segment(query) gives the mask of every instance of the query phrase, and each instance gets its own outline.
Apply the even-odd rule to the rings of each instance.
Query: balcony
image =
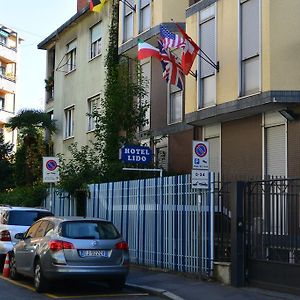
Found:
[[[14,113],[10,112],[0,109],[0,124],[6,124],[11,117],[14,117]]]
[[[10,74],[2,75],[0,73],[0,91],[6,93],[15,93],[16,88],[15,77],[14,75],[8,75]]]
[[[17,59],[17,52],[15,48],[11,48],[2,43],[0,43],[0,59],[6,63],[16,63]]]

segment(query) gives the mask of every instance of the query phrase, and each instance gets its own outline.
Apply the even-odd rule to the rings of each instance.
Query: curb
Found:
[[[180,297],[173,293],[163,289],[155,288],[143,285],[139,285],[127,283],[125,284],[129,287],[130,287],[142,290],[142,291],[146,291],[152,294],[164,297],[168,299],[175,300],[185,300],[185,299]]]

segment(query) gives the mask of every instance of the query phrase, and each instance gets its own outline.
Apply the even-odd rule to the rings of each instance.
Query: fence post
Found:
[[[233,184],[233,187],[231,201],[231,208],[232,212],[231,219],[231,283],[233,286],[240,287],[245,285],[245,233],[244,210],[244,192],[245,182],[238,181]]]

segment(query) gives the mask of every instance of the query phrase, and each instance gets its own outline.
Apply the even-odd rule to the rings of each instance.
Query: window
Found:
[[[0,64],[0,76],[5,76],[6,70],[5,71],[5,66],[1,66]]]
[[[124,25],[123,40],[126,41],[132,38],[133,36],[133,11],[129,6],[124,4],[123,6],[124,8]],[[134,0],[128,0],[125,2],[127,2],[132,6],[134,6]]]
[[[88,221],[84,222],[79,222],[75,221],[73,222],[69,221],[71,222],[66,222],[62,223],[62,236],[67,238],[78,239],[108,239],[112,240],[120,237],[120,234],[116,228],[112,223],[108,222],[92,222]]]
[[[4,97],[0,97],[0,110],[4,110],[5,105],[5,101]]]
[[[7,45],[7,37],[10,35],[5,31],[0,29],[0,43],[6,45]]]
[[[216,28],[215,19],[215,7],[214,5],[200,12],[200,31],[199,29],[200,36],[200,47],[207,56],[214,62],[216,62],[216,51],[215,32]],[[200,99],[199,108],[211,106],[216,104],[216,83],[215,68],[202,58],[200,60],[200,78],[199,85],[200,94],[199,101]]]
[[[65,138],[68,138],[73,136],[74,134],[74,106],[66,109],[65,110]]]
[[[142,131],[149,130],[150,128],[150,85],[151,71],[151,67],[150,62],[148,62],[141,65],[142,72],[144,77],[147,81],[148,84],[146,88],[146,95],[141,99],[140,100],[141,105],[149,105],[149,106],[145,114],[145,119],[147,120],[147,124],[146,124],[139,129]]]
[[[207,125],[203,127],[203,132],[204,140],[208,142],[209,144],[209,161],[210,171],[217,173],[216,174],[221,173],[221,144],[220,140],[221,132],[221,125],[219,124],[214,124],[212,125]]]
[[[67,72],[70,72],[76,68],[76,54],[77,40],[74,40],[68,44],[67,47],[67,54],[66,52],[67,60]]]
[[[241,0],[240,10],[241,22],[240,20],[241,32],[241,96],[243,96],[259,92],[260,88],[260,73],[259,46],[259,26],[260,22],[259,13],[259,0]]]
[[[182,90],[179,90],[176,86],[172,85],[170,85],[170,90],[171,90],[170,94],[169,105],[169,121],[171,124],[174,123],[180,122],[182,121],[183,109],[183,95]]]
[[[150,28],[151,26],[151,11],[150,0],[140,0],[140,32],[142,32]]]
[[[92,27],[90,30],[91,36],[91,50],[90,57],[91,59],[101,54],[101,50],[102,32],[102,23],[100,22]]]
[[[99,102],[100,97],[98,94],[98,96],[88,99],[88,115],[87,113],[88,121],[88,131],[91,131],[95,129],[95,122],[93,117],[92,114],[98,106],[98,102]]]
[[[45,211],[34,211],[18,210],[20,211],[11,210],[9,213],[8,225],[16,225],[29,226],[36,221],[46,216],[52,216],[53,214],[49,212]]]
[[[28,230],[25,235],[25,238],[34,238],[36,236],[36,232],[38,228],[41,224],[41,220],[40,222],[38,222],[32,225]]]

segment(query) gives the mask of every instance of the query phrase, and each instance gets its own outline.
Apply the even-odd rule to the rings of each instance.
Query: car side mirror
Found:
[[[24,238],[24,233],[17,233],[17,235],[16,233],[14,237],[19,240],[23,240]]]

